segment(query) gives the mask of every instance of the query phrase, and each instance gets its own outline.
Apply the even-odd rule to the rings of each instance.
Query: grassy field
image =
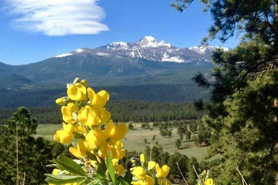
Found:
[[[146,145],[150,145],[150,143],[154,135],[156,136],[155,142],[159,142],[159,145],[163,146],[163,149],[171,154],[177,151],[188,156],[189,157],[195,157],[200,160],[201,159],[202,159],[206,156],[207,152],[207,147],[197,147],[194,143],[193,141],[188,142],[184,141],[182,143],[181,149],[177,150],[175,147],[175,142],[177,138],[178,140],[178,136],[176,133],[176,129],[174,128],[172,132],[172,137],[163,137],[159,134],[159,130],[155,128],[152,131],[148,129],[142,129],[140,123],[135,123],[135,129],[133,130],[129,130],[129,131],[123,141],[126,149],[130,151],[133,150],[140,152],[140,151],[144,151]],[[61,125],[56,125],[49,124],[45,125],[39,125],[37,129],[37,133],[36,136],[40,136],[53,141],[53,136],[56,130],[61,129]],[[149,144],[145,144],[144,139],[146,138]]]

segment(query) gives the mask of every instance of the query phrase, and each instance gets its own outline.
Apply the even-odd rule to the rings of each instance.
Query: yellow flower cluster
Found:
[[[131,183],[134,185],[152,185],[156,184],[163,185],[171,185],[170,181],[166,179],[170,170],[170,167],[166,165],[164,165],[161,167],[154,161],[146,161],[146,156],[143,154],[141,154],[140,157],[141,166],[138,166],[131,168],[131,171],[133,175],[135,178],[133,182]]]
[[[111,118],[111,114],[106,110],[105,106],[109,98],[109,94],[103,90],[96,93],[92,88],[88,87],[86,80],[82,80],[76,79],[72,84],[68,84],[67,91],[67,97],[63,97],[56,100],[57,104],[62,106],[61,110],[63,121],[63,129],[57,131],[54,137],[55,141],[65,144],[73,143],[73,145],[69,150],[77,158],[90,160],[92,164],[101,163],[106,157],[108,152],[110,152],[115,170],[119,174],[123,173],[124,167],[117,162],[125,156],[125,150],[121,141],[127,132],[129,128],[124,124],[115,125]]]
[[[52,176],[48,174],[47,182],[52,183],[59,183],[63,181],[68,185],[74,185],[86,182],[90,184],[94,182],[101,182],[105,184],[110,184],[112,183],[116,185],[120,184],[149,185],[168,185],[172,184],[166,179],[170,170],[170,166],[164,165],[161,167],[154,161],[147,162],[144,153],[140,157],[141,166],[135,166],[128,171],[124,169],[121,161],[126,154],[126,150],[124,149],[122,140],[129,129],[126,124],[121,124],[115,125],[111,117],[110,112],[106,110],[105,106],[109,98],[109,94],[103,90],[96,93],[93,89],[87,86],[87,82],[84,80],[75,79],[73,83],[67,85],[67,97],[57,98],[56,103],[61,106],[61,110],[63,121],[61,130],[58,130],[54,136],[55,141],[64,144],[71,144],[69,150],[71,154],[77,158],[78,163],[66,158],[58,159],[54,161],[59,169],[54,169]],[[65,178],[71,178],[70,175],[79,175],[80,179],[65,180]],[[134,179],[124,178],[129,176],[131,171]],[[62,166],[66,163],[71,165]],[[80,180],[80,183],[75,182]],[[75,178],[76,176],[71,177]]]

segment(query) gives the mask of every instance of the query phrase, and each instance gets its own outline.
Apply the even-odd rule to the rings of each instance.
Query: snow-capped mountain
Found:
[[[62,84],[69,82],[77,76],[87,79],[92,79],[93,83],[100,86],[107,85],[124,85],[153,84],[177,84],[192,83],[191,79],[196,73],[201,71],[209,73],[213,65],[210,63],[211,59],[211,53],[216,47],[205,47],[179,48],[165,41],[160,41],[151,36],[147,36],[135,42],[114,42],[94,49],[84,48],[80,48],[74,51],[58,55],[32,64],[16,66],[11,66],[0,63],[0,71],[3,75],[2,80],[2,85],[5,84],[10,88],[10,84],[21,84],[20,86],[25,87],[24,84],[30,85],[31,83],[48,84],[53,87],[56,84]],[[14,83],[6,83],[5,79],[11,79]],[[1,77],[0,84],[1,86]]]
[[[188,63],[189,62],[209,62],[210,60],[212,51],[220,47],[214,46],[196,46],[188,48],[179,48],[174,46],[167,42],[163,41],[159,41],[155,38],[151,36],[146,36],[139,41],[131,42],[113,42],[107,45],[92,49],[83,48],[69,53],[66,53],[55,56],[56,58],[67,57],[74,55],[82,55],[87,54],[98,57],[134,58],[138,58],[162,62]],[[222,49],[227,50],[227,47]]]

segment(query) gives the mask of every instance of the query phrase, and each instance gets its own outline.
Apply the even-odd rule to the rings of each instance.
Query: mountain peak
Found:
[[[160,47],[171,47],[171,44],[164,41],[160,41],[160,42],[155,38],[152,36],[146,36],[138,42],[140,47],[153,47],[151,48]]]
[[[157,39],[152,36],[146,36],[141,40],[146,40],[150,42],[157,41]]]

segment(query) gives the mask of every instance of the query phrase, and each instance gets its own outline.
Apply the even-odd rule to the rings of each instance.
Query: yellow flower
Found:
[[[153,161],[149,161],[148,164],[148,170],[151,170],[155,168],[156,164],[157,163]]]
[[[69,86],[67,90],[68,97],[72,100],[78,101],[82,101],[86,100],[87,96],[86,95],[86,87],[81,83],[77,83],[73,84],[69,85]]]
[[[99,128],[95,128],[95,129],[90,131],[86,137],[86,142],[88,145],[88,147],[91,151],[92,150],[100,146],[101,145],[105,144],[106,137],[103,133],[103,131]]]
[[[111,157],[116,159],[121,160],[126,154],[126,153],[125,149],[121,148],[123,147],[123,145],[122,141],[117,141],[116,145],[111,145],[110,144],[109,149],[111,153]]]
[[[86,151],[88,151],[88,148],[87,143],[82,140],[79,140],[77,143],[77,147],[70,147],[69,150],[74,156],[78,158],[87,157]]]
[[[207,179],[204,183],[204,185],[214,185],[213,179],[211,178]]]
[[[146,172],[144,168],[140,166],[136,167],[130,169],[132,174],[137,178],[141,179],[146,176]]]
[[[134,181],[130,183],[133,185],[141,185],[141,181],[142,182],[140,179],[139,181]]]
[[[74,128],[76,132],[83,133],[83,134],[87,133],[86,129],[82,126],[78,125],[77,124]]]
[[[60,172],[63,172],[59,169],[53,169],[52,174],[55,175],[59,175]],[[66,183],[68,184],[63,184],[66,185],[77,185],[77,183]],[[48,183],[50,184],[48,185],[56,185],[54,184]]]
[[[78,107],[73,103],[68,103],[67,106],[62,106],[61,111],[63,116],[63,120],[67,123],[71,123],[72,124],[76,122],[76,112],[78,111]]]
[[[124,159],[123,158],[126,154],[126,150],[124,149],[119,149],[121,150],[117,150],[117,159],[122,160],[120,159]]]
[[[143,165],[146,161],[146,157],[145,154],[141,154],[140,157],[140,161]]]
[[[151,177],[147,175],[144,180],[142,184],[141,182],[142,185],[154,185],[155,184],[155,180]]]
[[[123,139],[128,130],[128,128],[126,124],[120,124],[116,126],[114,124],[112,120],[110,120],[107,125],[107,126],[104,131],[104,133],[107,137],[106,141],[110,144],[114,145],[119,141]]]
[[[55,169],[57,168],[53,169],[52,173],[53,175],[57,175],[62,171],[59,169]]]
[[[101,124],[100,113],[99,114],[98,110],[94,109],[91,107],[87,105],[86,106],[80,109],[78,113],[78,122],[79,122],[85,125],[92,126],[100,125]]]
[[[166,165],[163,165],[161,169],[159,166],[159,164],[156,164],[156,170],[158,179],[159,178],[166,178],[170,170],[170,167]]]
[[[97,109],[99,108],[94,108],[88,105],[84,106],[86,107],[81,108],[79,112],[78,113],[78,121],[83,124],[86,125],[91,126],[96,126],[105,124],[111,118],[111,114],[105,108]]]
[[[89,99],[90,99],[90,105],[94,106],[92,107],[102,108],[104,107],[109,99],[109,94],[104,90],[100,91],[96,94],[94,90],[92,88],[88,88],[87,90]]]
[[[54,138],[55,141],[60,143],[67,144],[71,143],[73,139],[73,134],[72,134],[74,130],[74,127],[70,124],[61,123],[63,124],[63,129],[56,131],[56,135],[55,133]]]
[[[151,177],[147,175],[145,177],[137,181],[134,181],[130,184],[137,185],[154,185],[155,184],[155,180]]]
[[[62,97],[57,99],[56,98],[56,102],[55,100],[56,104],[60,105],[64,105],[68,102],[68,98]]]
[[[171,185],[171,182],[168,180],[164,178],[165,179],[158,179],[158,184],[161,185]]]
[[[108,150],[110,150],[112,158],[122,159],[125,155],[125,151],[126,150],[122,149],[123,144],[119,141],[124,137],[128,129],[126,125],[124,124],[120,124],[116,126],[114,124],[112,120],[110,120],[106,128],[103,130],[97,127],[90,131],[86,136],[85,142],[86,144],[86,150],[89,151],[96,149],[98,149],[98,153],[102,158],[106,158],[106,157]],[[79,153],[75,155],[79,156]]]
[[[118,161],[120,160],[116,159],[112,159],[112,161],[114,169],[118,175],[121,175],[123,173],[124,169],[123,165],[118,164]]]

